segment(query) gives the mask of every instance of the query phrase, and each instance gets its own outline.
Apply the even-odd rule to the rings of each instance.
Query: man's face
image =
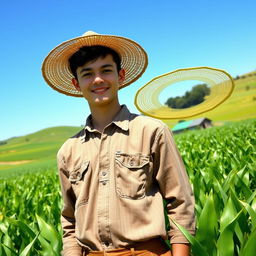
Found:
[[[111,55],[107,55],[106,57],[97,59],[86,63],[84,65],[77,68],[77,79],[73,79],[72,81],[77,90],[81,91],[84,97],[88,102],[91,107],[105,107],[109,104],[118,104],[118,96],[117,94],[119,86],[122,84],[125,78],[125,73],[122,68],[118,73],[116,65]]]

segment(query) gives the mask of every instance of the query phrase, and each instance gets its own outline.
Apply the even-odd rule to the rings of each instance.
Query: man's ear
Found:
[[[125,70],[123,69],[122,68],[119,72],[119,84],[122,85],[125,79]]]
[[[81,91],[81,89],[78,82],[76,78],[73,78],[72,80],[72,84],[73,84],[77,91]]]

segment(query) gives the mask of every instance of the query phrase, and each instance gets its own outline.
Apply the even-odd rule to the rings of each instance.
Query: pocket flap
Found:
[[[84,175],[85,174],[87,170],[89,165],[89,161],[84,161],[81,166],[79,166],[75,168],[74,169],[74,170],[70,172],[69,181],[74,182],[82,180]]]
[[[130,154],[120,153],[116,153],[116,157],[115,157],[118,162],[122,165],[130,169],[137,168],[141,168],[147,164],[149,163],[149,156],[144,155],[140,154]]]

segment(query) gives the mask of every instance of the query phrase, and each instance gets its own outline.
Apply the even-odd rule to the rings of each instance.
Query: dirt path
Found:
[[[27,163],[32,162],[32,160],[22,160],[20,161],[0,161],[0,165],[17,165]]]

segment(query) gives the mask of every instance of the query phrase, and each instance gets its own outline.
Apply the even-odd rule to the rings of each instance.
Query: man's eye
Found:
[[[105,69],[104,68],[103,73],[109,73],[113,71],[110,69]]]
[[[86,73],[82,74],[82,77],[87,77],[91,76],[91,73]]]

